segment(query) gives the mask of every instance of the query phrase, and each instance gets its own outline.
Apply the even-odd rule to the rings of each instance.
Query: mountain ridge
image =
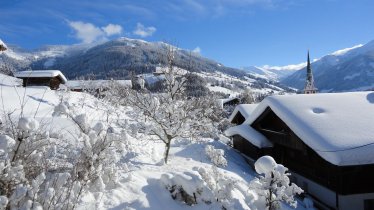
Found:
[[[370,90],[374,88],[374,40],[364,45],[357,45],[353,47],[336,51],[312,62],[311,64],[314,76],[315,85],[319,90],[321,92],[340,92],[347,91]],[[303,88],[305,84],[306,66],[287,77],[279,81],[283,84],[299,89]]]
[[[33,50],[28,51],[13,46],[4,53],[0,54],[3,61],[18,70],[33,69],[48,69],[52,68],[62,70],[68,77],[72,78],[92,74],[99,78],[114,77],[122,77],[130,71],[134,71],[138,73],[148,73],[153,71],[155,67],[166,63],[164,58],[168,47],[173,46],[163,42],[149,42],[138,39],[131,39],[124,37],[92,45],[83,44],[71,45],[49,45]],[[218,62],[180,48],[172,47],[176,49],[175,66],[186,69],[190,68],[193,71],[202,71],[209,72],[218,71],[237,76],[246,76],[245,72],[235,68],[227,67]]]

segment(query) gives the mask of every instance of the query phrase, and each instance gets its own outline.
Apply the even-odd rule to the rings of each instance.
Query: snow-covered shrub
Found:
[[[77,139],[80,143],[79,150],[73,163],[73,177],[81,183],[82,191],[87,190],[94,192],[100,192],[104,190],[107,185],[114,186],[118,180],[117,164],[120,158],[125,152],[126,148],[125,144],[127,139],[120,136],[126,136],[126,132],[124,130],[118,131],[111,126],[106,122],[98,122],[92,127],[88,116],[84,113],[75,114],[77,111],[73,109],[73,106],[68,105],[69,109],[62,112],[60,108],[54,111],[55,116],[63,116],[65,115],[75,123],[80,132]],[[60,103],[57,107],[61,107]]]
[[[13,209],[29,209],[32,207],[35,209],[47,209],[51,208],[58,209],[66,208],[69,203],[66,198],[75,199],[69,173],[66,173],[68,178],[63,181],[60,179],[53,182],[54,177],[66,169],[67,164],[67,159],[65,155],[60,158],[56,151],[56,143],[52,137],[41,127],[39,122],[33,118],[21,117],[17,121],[9,117],[2,127],[0,137],[0,209],[6,208]],[[59,151],[66,151],[65,148]]]
[[[297,206],[297,201],[295,201],[294,196],[303,192],[303,190],[293,183],[291,185],[289,177],[290,173],[287,173],[287,168],[280,164],[277,164],[273,158],[269,156],[263,156],[257,160],[255,164],[255,168],[256,172],[260,174],[259,178],[255,178],[249,185],[256,191],[258,195],[263,197],[265,200],[266,208],[270,210],[280,209],[280,202],[287,202],[290,206],[295,207]]]
[[[199,168],[198,171],[200,175],[204,181],[207,185],[208,189],[213,193],[214,199],[216,201],[222,205],[223,209],[234,209],[235,203],[233,199],[233,192],[236,186],[236,181],[226,175],[220,171],[219,170],[216,166],[212,166],[211,169]]]
[[[109,186],[114,186],[118,179],[117,170],[117,164],[125,150],[121,137],[125,132],[111,127],[110,123],[99,122],[93,126],[89,122],[89,115],[82,112],[80,107],[75,110],[76,105],[70,105],[62,100],[60,104],[54,108],[53,117],[63,116],[75,123],[77,129],[70,128],[68,137],[65,132],[51,130],[48,125],[44,124],[32,117],[18,116],[14,112],[6,113],[1,117],[0,136],[0,209],[74,209],[85,191],[96,192],[101,192]]]
[[[248,209],[237,202],[239,201],[234,198],[233,194],[236,185],[236,181],[219,171],[217,167],[214,166],[210,169],[199,168],[192,172],[162,174],[161,178],[161,182],[171,194],[172,198],[180,201],[188,205],[203,204],[212,205],[212,209],[223,209],[227,210],[242,209]]]
[[[67,103],[62,103],[64,102],[60,103],[56,106],[54,108],[54,113],[53,111],[52,116],[56,116],[67,115],[69,114],[69,108]]]
[[[173,173],[163,174],[161,177],[161,182],[166,188],[170,192],[173,199],[178,200],[188,205],[192,205],[204,202],[205,203],[210,204],[214,196],[207,187],[204,181],[199,174],[195,172],[193,173],[189,173]]]
[[[215,149],[214,146],[211,145],[207,145],[205,149],[205,152],[206,154],[214,165],[217,166],[226,167],[227,165],[227,161],[224,156],[224,150],[220,149]]]

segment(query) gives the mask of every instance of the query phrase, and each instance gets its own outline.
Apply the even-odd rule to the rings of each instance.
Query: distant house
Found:
[[[316,207],[320,209],[359,210],[365,210],[374,209],[374,98],[374,92],[357,92],[353,93],[340,93],[301,95],[294,95],[272,96],[268,97],[255,107],[249,106],[241,106],[235,110],[229,119],[233,122],[238,122],[236,126],[230,128],[224,132],[233,139],[233,146],[247,157],[248,161],[252,163],[258,158],[264,155],[271,155],[277,161],[290,169],[292,181],[298,185],[313,198]]]
[[[232,98],[218,99],[218,105],[222,108],[224,108],[228,106],[235,106],[239,104],[240,102],[239,98],[234,97]]]
[[[153,73],[154,76],[157,76],[164,75],[166,71],[165,68],[163,68],[159,66],[158,65],[155,69],[155,71]]]
[[[60,84],[65,84],[67,81],[66,77],[58,70],[33,70],[29,71],[23,71],[14,73],[14,76],[23,80],[23,85],[24,87],[29,86],[47,86],[51,88],[53,90],[55,90],[59,88]]]

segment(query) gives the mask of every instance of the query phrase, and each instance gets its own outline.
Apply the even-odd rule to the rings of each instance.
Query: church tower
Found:
[[[307,61],[307,71],[306,84],[304,90],[304,94],[312,94],[317,93],[317,89],[318,90],[314,85],[314,80],[312,71],[310,61],[309,52],[308,50]]]

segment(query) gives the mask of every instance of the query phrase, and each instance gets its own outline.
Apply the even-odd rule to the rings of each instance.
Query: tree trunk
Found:
[[[171,139],[169,139],[168,143],[165,144],[165,150],[164,161],[166,165],[167,163],[169,154],[170,146]]]

